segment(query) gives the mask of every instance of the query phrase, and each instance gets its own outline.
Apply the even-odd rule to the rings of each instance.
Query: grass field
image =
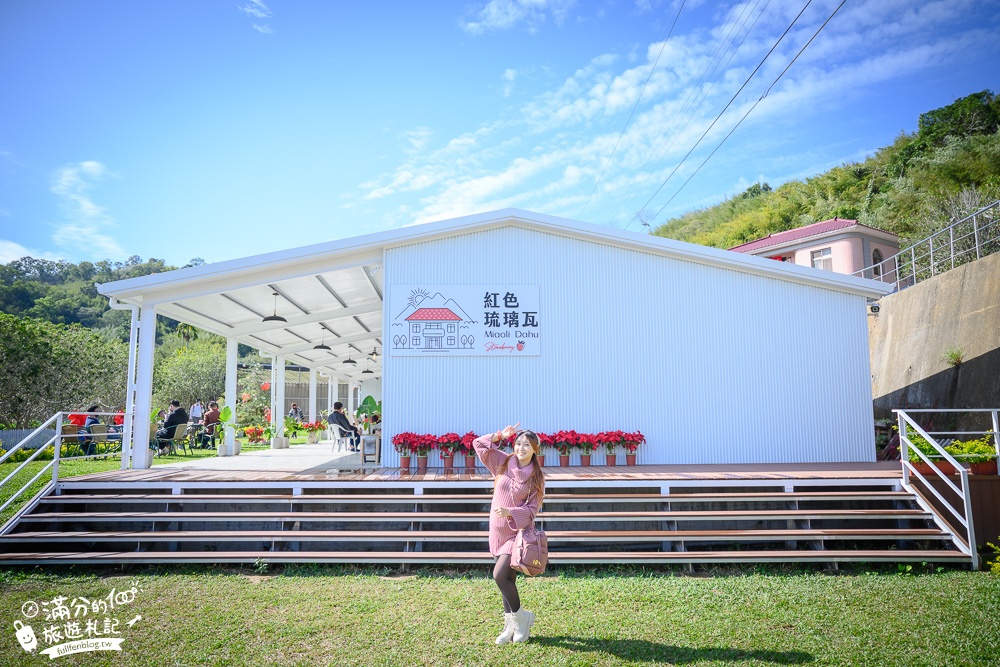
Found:
[[[43,618],[24,619],[21,605],[67,597],[105,598],[112,590],[140,586],[135,601],[110,613],[123,624],[138,615],[142,619],[118,634],[125,637],[121,652],[91,652],[57,658],[60,664],[73,665],[682,665],[864,665],[881,666],[1000,665],[1000,576],[954,570],[910,576],[891,573],[828,574],[819,572],[753,573],[720,570],[693,576],[625,570],[609,572],[563,570],[520,582],[523,603],[539,615],[529,644],[495,647],[492,642],[501,625],[499,595],[485,569],[454,572],[428,570],[400,576],[386,571],[300,565],[262,575],[253,570],[145,568],[96,572],[78,568],[55,574],[29,570],[0,571],[0,653],[11,664],[49,664],[48,657],[23,652],[14,637],[14,620],[32,622],[42,650]]]

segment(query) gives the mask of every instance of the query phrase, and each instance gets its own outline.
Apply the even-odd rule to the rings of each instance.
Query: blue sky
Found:
[[[841,1],[813,0],[738,96],[737,92],[808,0],[754,0],[744,3],[680,0],[481,0],[458,2],[318,2],[263,0],[146,2],[118,0],[2,0],[0,9],[0,263],[28,254],[71,261],[158,257],[178,266],[197,256],[211,262],[510,206],[639,231],[638,211],[655,217],[652,223],[721,201],[760,179],[776,186],[863,157],[904,131],[914,131],[920,113],[982,89],[1000,90],[1000,0],[849,0],[777,83],[760,98]],[[752,112],[700,171],[683,185],[757,100]]]

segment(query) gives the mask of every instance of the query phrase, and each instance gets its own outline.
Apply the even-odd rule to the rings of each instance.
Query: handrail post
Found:
[[[979,237],[978,226],[978,214],[973,214],[972,218],[973,220],[973,229],[976,254],[977,259],[980,259]]]
[[[54,450],[52,474],[52,480],[54,486],[58,484],[59,467],[60,457],[63,440],[62,428],[63,424],[63,411],[57,412],[56,423],[56,441],[54,446]]]
[[[950,240],[949,240],[951,260],[951,269],[955,268],[954,234],[954,225],[949,228],[949,234]]]
[[[964,500],[964,507],[967,525],[968,539],[968,544],[972,561],[971,567],[974,571],[979,569],[979,557],[978,553],[974,526],[971,494],[971,490],[969,486],[969,472],[964,467],[959,469],[962,485]]]
[[[998,462],[1000,462],[1000,411],[994,409],[991,413],[992,417],[993,433],[994,445]]]
[[[906,423],[903,411],[897,411],[897,425],[900,437],[901,451],[901,460],[905,462],[909,460],[909,455],[907,442]],[[910,485],[910,474],[908,466],[902,464],[903,480],[903,485]]]

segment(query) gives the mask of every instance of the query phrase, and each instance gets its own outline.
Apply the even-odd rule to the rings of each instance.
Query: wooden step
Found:
[[[55,512],[31,514],[21,518],[21,523],[31,523],[61,521],[72,522],[105,521],[200,521],[223,522],[280,521],[377,522],[405,521],[410,522],[488,522],[489,515],[485,512],[303,512]],[[780,520],[843,520],[928,519],[930,514],[921,510],[906,509],[902,510],[758,510],[712,511],[560,512],[541,512],[537,517],[539,521],[586,521],[595,522],[711,520],[715,521]]]
[[[0,563],[8,565],[35,564],[154,563],[253,563],[260,560],[269,563],[336,563],[366,565],[375,564],[479,564],[492,566],[495,559],[487,552],[375,552],[371,551],[335,552],[269,551],[149,552],[100,551],[77,553],[47,553],[41,552],[0,554]],[[766,550],[762,551],[702,551],[625,553],[621,552],[550,552],[550,565],[650,564],[697,563],[821,562],[898,562],[967,563],[971,561],[969,556],[954,550],[817,550],[807,551]]]
[[[196,541],[276,541],[283,542],[306,541],[405,541],[409,542],[448,541],[488,541],[488,531],[314,531],[235,530],[231,531],[121,531],[103,532],[69,531],[64,532],[46,531],[10,534],[0,539],[0,547],[7,543],[128,541],[145,542]],[[669,542],[703,540],[724,541],[782,541],[793,540],[812,541],[847,540],[949,540],[951,536],[937,529],[837,529],[782,530],[703,530],[679,531],[545,531],[550,543],[592,541],[636,542],[641,541],[660,541]]]
[[[41,499],[40,505],[126,502],[135,504],[154,503],[263,503],[286,502],[294,504],[358,504],[362,503],[381,504],[458,504],[491,501],[491,494],[427,494],[423,495],[379,494],[308,494],[304,495],[276,494],[251,495],[247,494],[81,494],[51,496]],[[570,494],[547,494],[544,503],[572,503],[667,502],[672,503],[713,502],[738,502],[743,501],[764,502],[904,501],[912,498],[912,493],[887,491],[885,492],[771,493],[695,494],[610,494],[592,495]]]

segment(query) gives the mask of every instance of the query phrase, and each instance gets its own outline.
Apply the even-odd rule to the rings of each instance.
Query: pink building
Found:
[[[742,253],[850,275],[869,267],[873,267],[864,277],[890,281],[895,281],[895,262],[881,263],[899,253],[898,235],[859,224],[856,220],[835,218],[802,227],[777,233],[730,249]]]

